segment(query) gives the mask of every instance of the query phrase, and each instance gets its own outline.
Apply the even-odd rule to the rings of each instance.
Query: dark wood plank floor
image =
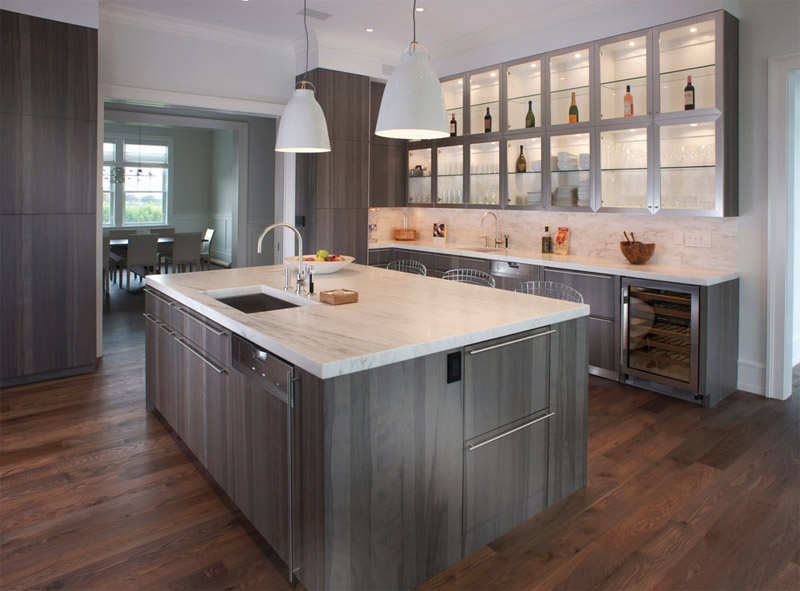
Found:
[[[711,411],[601,379],[592,379],[590,390],[589,482],[586,487],[421,586],[433,589],[800,589],[800,433],[800,395],[782,403],[738,392]],[[233,512],[158,420],[144,410],[142,294],[115,290],[106,302],[103,364],[96,374],[9,389],[0,393],[0,587],[4,589],[288,589],[271,551],[238,512]]]

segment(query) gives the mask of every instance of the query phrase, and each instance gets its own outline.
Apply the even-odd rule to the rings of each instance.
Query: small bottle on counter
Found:
[[[542,237],[542,253],[548,253],[546,254],[552,253],[552,238],[549,231],[549,226],[545,226],[545,233]]]

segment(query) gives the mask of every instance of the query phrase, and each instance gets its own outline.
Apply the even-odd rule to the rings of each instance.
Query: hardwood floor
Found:
[[[590,388],[589,482],[584,488],[421,586],[425,589],[800,589],[800,465],[800,395],[782,403],[738,392],[711,410],[593,377]],[[251,527],[205,479],[165,427],[144,409],[143,293],[113,290],[106,302],[103,360],[98,373],[4,390],[0,394],[0,583],[1,589],[289,589],[272,551]],[[800,390],[800,372],[794,372],[795,390]]]

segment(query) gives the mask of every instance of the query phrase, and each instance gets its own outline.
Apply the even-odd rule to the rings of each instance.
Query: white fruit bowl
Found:
[[[342,261],[308,261],[304,262],[305,267],[313,266],[315,274],[321,275],[335,273],[355,260],[353,256],[343,256],[344,260]],[[298,268],[298,256],[288,257],[284,260],[291,264],[294,268]],[[313,255],[304,255],[308,257]]]

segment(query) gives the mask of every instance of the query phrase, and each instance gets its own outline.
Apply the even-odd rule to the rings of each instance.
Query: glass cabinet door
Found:
[[[409,150],[408,155],[409,170],[408,175],[408,195],[407,199],[409,205],[418,204],[432,204],[431,171],[431,159],[432,149],[427,149]]]
[[[449,129],[452,137],[453,126],[451,121],[455,120],[455,135],[459,136],[464,134],[463,127],[464,123],[463,116],[463,102],[464,90],[463,86],[464,82],[463,78],[452,79],[441,83]]]
[[[477,134],[486,132],[498,131],[500,122],[499,101],[499,69],[469,75],[470,117],[470,134]]]
[[[707,21],[682,25],[674,29],[664,30],[659,33],[658,44],[660,113],[666,113],[685,110],[686,91],[689,79],[694,89],[694,109],[715,107],[716,69],[716,22],[713,18]]]
[[[437,148],[437,204],[451,205],[464,203],[463,194],[463,145]]]
[[[600,82],[600,119],[606,120],[649,114],[647,86],[647,36],[643,36],[626,39],[601,46],[599,50]]]
[[[702,210],[713,211],[717,209],[716,124],[715,120],[671,125],[662,125],[659,130],[660,169],[659,206],[662,210]]]
[[[590,49],[582,48],[569,53],[551,57],[549,61],[550,85],[550,125],[556,125],[590,121]],[[572,103],[574,97],[575,102],[574,109]]]
[[[542,206],[542,141],[540,137],[514,140],[506,142],[508,180],[507,189],[507,205],[512,206]]]
[[[591,187],[590,165],[590,133],[583,133],[558,135],[550,137],[551,207],[563,208],[590,207]]]
[[[645,209],[648,205],[648,128],[643,128],[605,130],[600,132],[600,151],[601,159],[600,186],[601,208]]]
[[[469,200],[471,204],[490,205],[499,205],[499,181],[500,177],[499,162],[499,142],[488,142],[484,143],[475,143],[470,145],[470,196]]]
[[[506,67],[507,119],[507,130],[513,130],[543,126],[542,107],[541,60],[536,60]]]

